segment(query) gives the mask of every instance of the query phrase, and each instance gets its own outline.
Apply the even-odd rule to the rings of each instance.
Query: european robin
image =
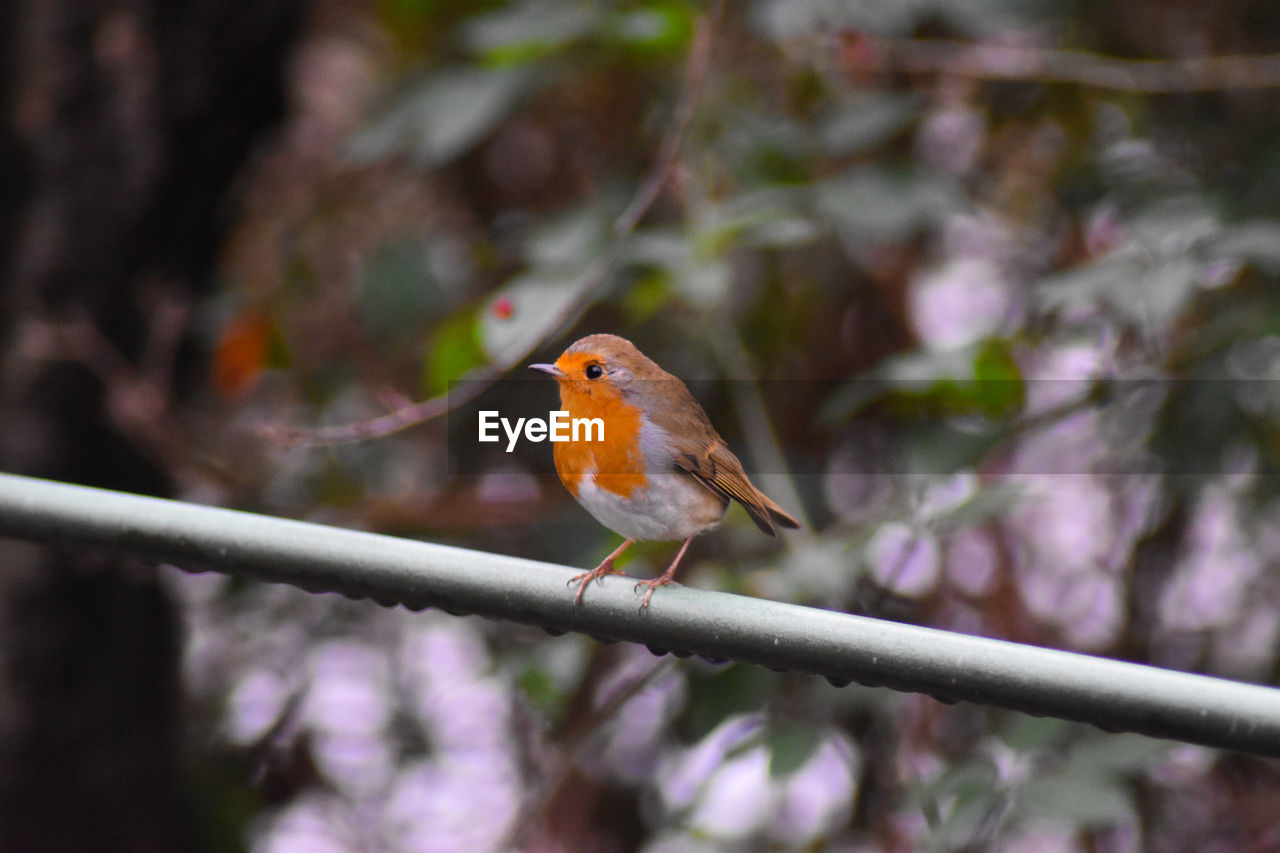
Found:
[[[637,583],[648,588],[640,607],[645,609],[656,588],[673,582],[676,569],[694,537],[719,523],[732,500],[741,504],[761,531],[775,536],[775,524],[796,529],[800,523],[750,482],[739,459],[731,452],[685,384],[641,353],[630,341],[611,334],[596,334],[576,340],[554,363],[529,365],[556,378],[562,407],[572,419],[601,419],[603,434],[584,431],[571,440],[554,443],[554,463],[559,478],[576,500],[602,524],[625,538],[622,544],[594,569],[571,579],[579,584],[574,600],[577,605],[590,582],[616,572],[614,562],[635,540],[684,541],[663,575]]]

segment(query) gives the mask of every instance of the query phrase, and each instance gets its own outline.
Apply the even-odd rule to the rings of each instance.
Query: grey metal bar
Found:
[[[416,609],[435,606],[456,614],[478,614],[542,626],[553,631],[580,631],[603,639],[632,641],[667,650],[822,675],[838,683],[852,681],[929,694],[948,700],[966,700],[1194,743],[1280,757],[1280,689],[1259,686],[770,601],[682,587],[663,588],[643,613],[631,583],[621,577],[593,586],[577,608],[565,583],[579,570],[529,560],[203,506],[0,474],[0,535],[111,551],[178,564],[185,568],[217,570]]]

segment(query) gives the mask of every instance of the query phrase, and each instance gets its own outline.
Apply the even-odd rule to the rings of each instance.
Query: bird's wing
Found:
[[[683,383],[672,377],[672,384],[664,391],[677,403],[651,415],[670,437],[673,463],[677,469],[686,472],[727,501],[735,500],[743,506],[757,526],[765,533],[776,536],[774,523],[790,528],[800,528],[799,522],[751,483],[740,461],[714,429],[703,409]]]
[[[750,483],[735,456],[721,444],[702,453],[679,453],[675,458],[675,467],[688,473],[726,500],[736,500],[745,508],[752,519],[761,530],[770,535],[776,534],[768,512],[760,500],[763,496]]]
[[[766,534],[775,535],[774,523],[785,527],[798,528],[800,523],[751,483],[740,461],[719,436],[712,433],[711,440],[674,447],[674,462],[677,468],[688,473],[726,500],[735,500],[743,506],[756,525]]]

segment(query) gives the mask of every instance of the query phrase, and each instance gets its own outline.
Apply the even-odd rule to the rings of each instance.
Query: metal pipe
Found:
[[[102,550],[176,564],[191,570],[215,570],[417,609],[434,606],[456,614],[476,614],[541,626],[552,632],[578,631],[603,639],[644,643],[653,649],[822,675],[836,683],[859,682],[1089,723],[1110,731],[1123,730],[1280,758],[1280,689],[752,598],[675,586],[661,590],[647,610],[639,610],[640,597],[625,578],[610,578],[592,587],[577,608],[565,584],[578,570],[553,564],[229,510],[0,474],[0,535]]]

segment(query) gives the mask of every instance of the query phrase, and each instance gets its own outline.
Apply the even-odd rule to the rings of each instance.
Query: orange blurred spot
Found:
[[[255,312],[245,312],[233,318],[223,331],[214,349],[211,369],[214,388],[223,397],[232,398],[247,392],[257,381],[266,363],[271,329],[266,318]]]

